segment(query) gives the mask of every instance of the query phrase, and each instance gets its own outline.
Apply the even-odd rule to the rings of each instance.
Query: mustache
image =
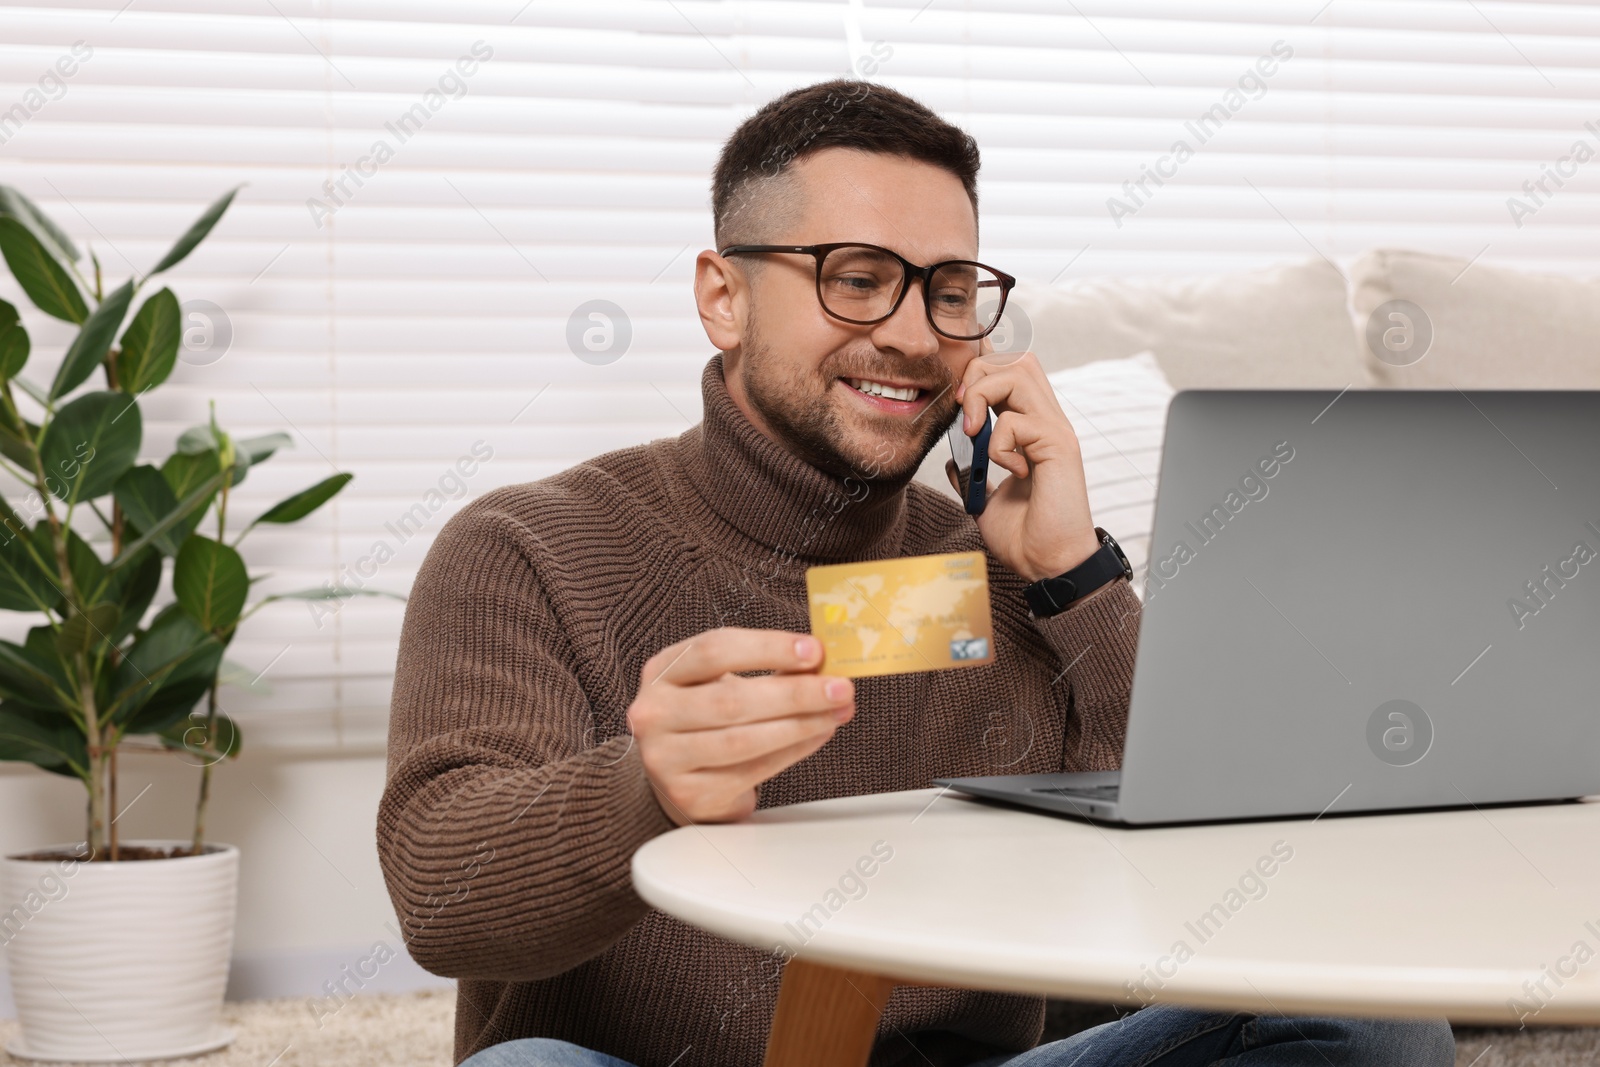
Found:
[[[933,393],[954,388],[956,381],[955,377],[942,361],[930,360],[907,361],[885,358],[881,352],[872,355],[840,353],[825,360],[818,371],[825,383],[837,378],[881,379],[909,383]]]

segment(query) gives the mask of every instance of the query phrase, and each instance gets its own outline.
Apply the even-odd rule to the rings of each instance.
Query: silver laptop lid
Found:
[[[1122,816],[1132,822],[1284,815],[1539,799],[1600,793],[1600,392],[1312,391],[1198,391],[1178,393],[1169,410],[1122,780]]]

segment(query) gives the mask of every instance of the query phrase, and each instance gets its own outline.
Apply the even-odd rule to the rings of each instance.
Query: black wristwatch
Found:
[[[1022,590],[1033,616],[1041,618],[1051,617],[1063,611],[1072,603],[1117,578],[1131,579],[1133,572],[1125,554],[1114,538],[1102,528],[1096,527],[1095,531],[1100,541],[1100,548],[1081,564],[1059,576],[1039,580],[1029,584]]]

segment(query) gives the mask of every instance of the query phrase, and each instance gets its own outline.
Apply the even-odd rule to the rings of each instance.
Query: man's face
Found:
[[[828,315],[817,298],[815,259],[804,254],[762,254],[764,262],[740,297],[731,298],[739,324],[736,347],[725,346],[724,372],[731,396],[759,428],[813,465],[836,475],[892,479],[908,475],[942,436],[958,409],[953,389],[980,342],[951,340],[935,332],[927,320],[922,283],[915,280],[891,318],[871,326],[854,325]],[[861,242],[891,249],[919,266],[952,259],[977,259],[976,222],[971,204],[958,177],[940,168],[903,157],[830,147],[792,165],[803,209],[795,224],[759,243],[806,244]],[[736,272],[750,257],[735,254],[726,260]],[[879,395],[885,386],[900,396]]]

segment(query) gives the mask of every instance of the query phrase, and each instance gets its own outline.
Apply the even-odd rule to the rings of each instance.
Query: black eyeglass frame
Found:
[[[856,325],[875,325],[892,317],[899,309],[915,278],[922,281],[925,315],[931,328],[941,336],[954,340],[972,341],[984,338],[999,325],[1011,290],[1016,284],[1016,278],[987,264],[969,260],[947,260],[928,266],[918,266],[890,249],[864,242],[835,242],[813,245],[774,245],[756,244],[732,245],[719,251],[719,255],[779,253],[808,254],[815,259],[815,287],[819,304],[826,313],[841,321]],[[838,249],[849,247],[866,248],[886,254],[901,263],[904,273],[902,287],[889,311],[880,317],[867,320],[855,320],[839,314],[828,306],[821,292],[821,268],[828,254]],[[979,334],[968,336],[954,335],[943,329],[934,321],[929,293],[932,278],[937,271],[953,265],[970,265],[981,268],[995,275],[1000,288],[999,303],[992,323]]]

